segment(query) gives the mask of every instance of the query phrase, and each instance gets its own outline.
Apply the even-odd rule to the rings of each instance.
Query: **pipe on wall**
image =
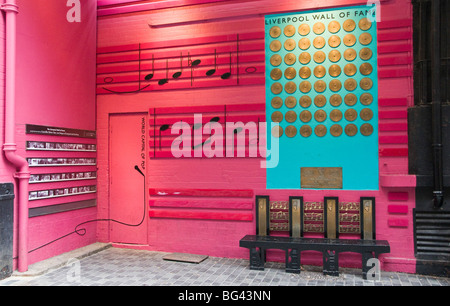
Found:
[[[24,272],[28,270],[28,195],[28,187],[30,175],[27,160],[16,153],[17,147],[15,141],[15,104],[16,100],[15,96],[16,84],[16,23],[18,11],[18,7],[15,0],[5,0],[0,9],[5,12],[6,35],[5,90],[5,142],[3,145],[3,150],[7,160],[16,167],[15,177],[19,181],[17,194],[18,206],[18,272]]]

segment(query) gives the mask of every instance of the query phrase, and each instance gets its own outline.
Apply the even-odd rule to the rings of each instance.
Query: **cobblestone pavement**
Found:
[[[168,253],[116,248],[110,248],[79,260],[71,260],[64,266],[50,271],[42,275],[30,277],[14,275],[0,282],[0,286],[450,286],[450,278],[426,276],[382,271],[380,281],[363,280],[359,269],[340,268],[340,273],[339,277],[326,276],[322,274],[321,267],[306,266],[300,274],[292,274],[284,272],[284,263],[266,263],[265,271],[256,271],[250,270],[248,260],[210,257],[198,264],[176,262],[163,260],[163,256]]]

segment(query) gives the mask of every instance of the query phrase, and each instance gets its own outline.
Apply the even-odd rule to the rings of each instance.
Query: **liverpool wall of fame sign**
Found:
[[[267,130],[268,148],[272,147],[270,137],[276,137],[279,143],[279,162],[277,167],[267,168],[267,189],[319,189],[378,190],[378,107],[377,30],[375,8],[366,6],[356,6],[327,10],[302,12],[293,14],[271,15],[265,17],[266,87],[266,118],[279,125]]]

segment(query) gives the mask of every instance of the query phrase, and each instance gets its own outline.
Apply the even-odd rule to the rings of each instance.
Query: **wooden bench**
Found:
[[[264,266],[267,249],[279,249],[285,251],[286,272],[295,273],[300,273],[301,252],[310,250],[322,252],[323,256],[323,274],[328,275],[339,276],[339,253],[346,252],[353,252],[362,254],[362,268],[363,278],[367,280],[367,274],[372,266],[367,265],[370,258],[377,258],[382,253],[389,253],[391,249],[387,240],[375,240],[375,197],[361,197],[359,202],[339,202],[338,197],[325,197],[323,202],[303,202],[303,197],[290,197],[288,202],[270,202],[269,196],[256,196],[256,235],[247,235],[240,240],[240,247],[248,248],[250,252],[250,270],[264,270]],[[304,237],[304,233],[323,233],[323,237]],[[343,239],[339,238],[339,234],[357,235],[357,240],[350,237]],[[284,231],[290,234],[281,236],[275,233]]]

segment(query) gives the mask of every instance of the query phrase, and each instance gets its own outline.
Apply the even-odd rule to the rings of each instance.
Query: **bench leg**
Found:
[[[251,248],[250,251],[250,269],[253,270],[260,270],[260,271],[264,270],[265,254],[265,250],[255,248]]]
[[[291,273],[300,273],[300,251],[297,249],[291,249],[290,251],[286,249],[286,261],[285,259],[286,265],[286,272]]]
[[[334,251],[328,250],[324,252],[323,253],[323,274],[326,275],[335,276],[339,276],[339,261],[338,252]]]

